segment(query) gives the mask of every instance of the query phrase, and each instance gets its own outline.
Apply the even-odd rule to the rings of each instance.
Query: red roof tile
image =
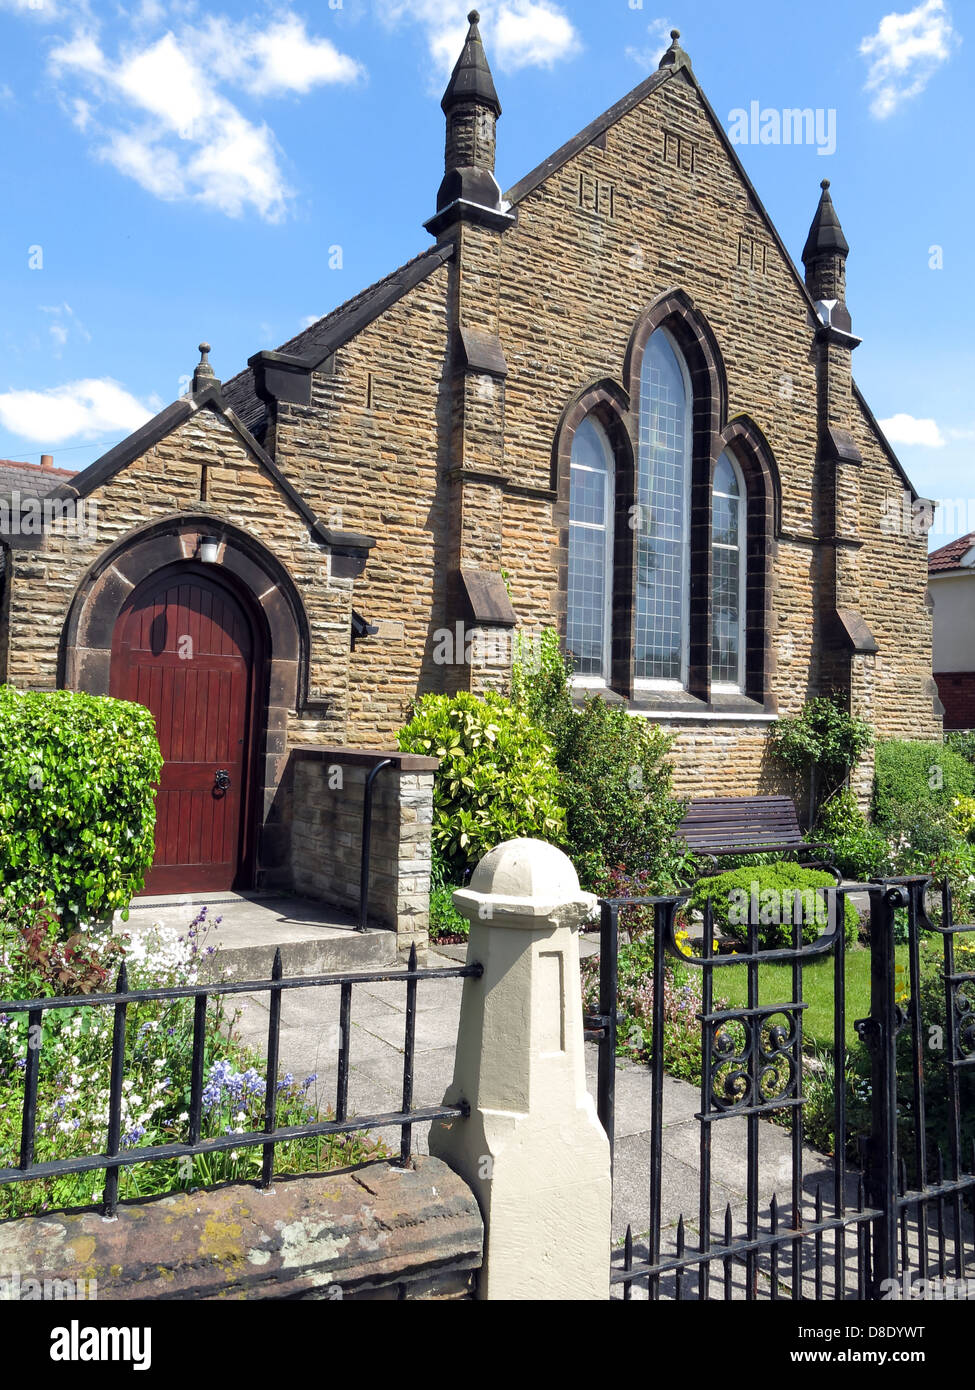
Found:
[[[961,568],[961,560],[975,544],[975,531],[950,542],[929,555],[929,572],[933,573],[949,571]]]

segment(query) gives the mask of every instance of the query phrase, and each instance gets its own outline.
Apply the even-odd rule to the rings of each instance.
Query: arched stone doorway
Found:
[[[62,635],[60,683],[66,688],[139,700],[153,710],[164,755],[184,768],[164,770],[158,807],[157,861],[146,889],[160,893],[284,886],[290,881],[290,848],[279,789],[286,770],[288,722],[300,708],[307,690],[308,623],[302,602],[285,567],[253,537],[211,517],[169,517],[129,535],[104,552],[79,585]],[[185,727],[190,693],[187,673],[192,667],[171,644],[179,636],[200,639],[205,616],[210,624],[194,659],[207,664],[207,681],[225,685],[227,698],[246,708],[246,717],[221,713],[220,694],[212,715],[207,694],[207,733],[194,729],[194,744],[175,742],[171,726],[177,710]],[[226,772],[231,782],[227,798],[213,797],[215,773]],[[191,790],[188,825],[182,824],[183,800],[169,801],[175,791]],[[209,807],[210,848],[204,856],[206,797],[229,804]],[[217,542],[213,563],[203,563],[203,539]],[[239,768],[231,755],[237,746],[243,751]],[[175,786],[180,776],[194,783],[193,788]],[[222,611],[214,624],[214,601]],[[239,788],[240,802],[228,795]]]
[[[253,880],[253,842],[254,778],[267,684],[262,634],[246,602],[212,567],[191,563],[172,566],[148,578],[127,598],[115,623],[111,652],[110,695],[144,705],[153,714],[164,762],[156,803],[155,858],[146,883],[146,893],[179,893],[228,890]]]

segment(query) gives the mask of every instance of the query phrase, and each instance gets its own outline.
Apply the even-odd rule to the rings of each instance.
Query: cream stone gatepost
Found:
[[[523,839],[502,843],[479,862],[469,888],[454,893],[454,904],[471,923],[468,960],[483,965],[483,977],[465,980],[454,1075],[444,1103],[465,1099],[472,1109],[468,1120],[433,1125],[429,1150],[465,1179],[478,1197],[487,1230],[485,1261],[478,1280],[479,1299],[604,1299],[608,1298],[611,1230],[611,1174],[609,1144],[586,1087],[578,928],[594,912],[595,897],[582,891],[573,865],[561,851],[542,841]]]

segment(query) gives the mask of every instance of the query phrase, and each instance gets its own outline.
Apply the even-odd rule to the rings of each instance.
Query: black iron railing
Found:
[[[442,1119],[467,1118],[468,1104],[413,1108],[417,983],[431,979],[480,978],[484,968],[479,964],[433,969],[418,969],[415,945],[410,952],[408,969],[284,978],[280,950],[276,951],[270,979],[181,986],[129,991],[125,964],[121,968],[114,993],[0,1002],[0,1015],[27,1014],[28,1024],[19,1164],[0,1169],[0,1183],[56,1178],[63,1175],[105,1170],[103,1214],[115,1215],[120,1168],[166,1159],[178,1160],[225,1150],[260,1146],[264,1149],[260,1186],[268,1188],[273,1180],[275,1146],[294,1140],[397,1128],[401,1131],[399,1162],[405,1166],[411,1159],[413,1126]],[[44,1014],[54,1009],[114,1009],[106,1150],[47,1162],[34,1162]],[[125,1078],[127,1009],[135,1003],[193,998],[194,1011],[190,1099],[186,1142],[122,1148],[123,1085]],[[264,1129],[202,1138],[207,1003],[211,997],[269,993]],[[282,995],[287,991],[332,987],[340,990],[335,1119],[278,1127],[276,1119]],[[352,995],[354,986],[385,982],[402,982],[406,992],[402,1108],[395,1112],[349,1117],[348,1112]]]
[[[650,1195],[646,1244],[638,1254],[630,1228],[611,1281],[627,1300],[638,1283],[651,1298],[758,1298],[761,1278],[769,1298],[836,1298],[875,1298],[906,1271],[964,1278],[975,1256],[964,1202],[975,1199],[975,1153],[962,1144],[961,1078],[975,1063],[975,974],[957,970],[954,945],[963,932],[972,941],[975,927],[954,925],[946,886],[940,927],[931,924],[924,909],[930,879],[917,878],[823,890],[826,926],[812,943],[803,940],[801,910],[793,913],[790,945],[769,950],[759,945],[759,923],[749,917],[744,948],[734,955],[716,954],[709,902],[702,927],[699,952],[676,936],[681,898],[612,899],[601,903],[600,1014],[586,1017],[587,1036],[599,1042],[597,1111],[613,1145],[619,915],[622,908],[651,907],[654,912],[650,1062]],[[700,1007],[696,1014],[702,1052],[697,1209],[678,1218],[672,1254],[662,1249],[662,1198],[667,1160],[663,1145],[665,982],[668,959],[700,975]],[[832,959],[833,1034],[827,1055],[834,1071],[832,1173],[817,1175],[811,1191],[806,1171],[803,972],[810,964]],[[851,1162],[846,1069],[848,1047],[844,927],[846,893],[869,891],[871,902],[871,1014],[854,1025],[872,1057],[869,1133],[852,1135],[857,1164]],[[944,1010],[949,1152],[931,1161],[926,1102],[920,937],[924,930],[944,938]],[[711,1173],[715,1135],[727,1119],[741,1121],[745,1185],[744,1212],[721,1208]],[[760,1121],[788,1117],[791,1139],[787,1194],[760,1195]],[[895,923],[897,911],[905,912],[909,1000],[896,1001]],[[786,1002],[760,1000],[760,970],[769,965],[787,966],[791,982]],[[743,1007],[727,1008],[718,1000],[722,970],[745,968],[748,999]],[[903,1092],[903,1049],[910,1043],[910,1095],[898,1093],[898,1057]],[[907,1113],[913,1121],[905,1156],[898,1122]]]

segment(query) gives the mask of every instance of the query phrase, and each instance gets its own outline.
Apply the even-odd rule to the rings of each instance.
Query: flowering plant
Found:
[[[45,1010],[40,1047],[35,1162],[44,1162],[106,1151],[114,1009],[97,1006]],[[122,1087],[122,1150],[187,1142],[193,1053],[193,999],[134,1001],[126,1010],[125,1076]],[[201,1138],[264,1129],[267,1077],[260,1059],[238,1043],[221,995],[208,1000],[204,1046],[205,1086],[202,1098]],[[124,954],[131,991],[196,984],[202,963],[217,950],[207,939],[220,920],[209,921],[205,906],[187,929],[180,932],[155,923],[146,933],[91,943],[92,954],[100,969]],[[120,1169],[119,1195],[125,1199],[254,1177],[260,1168],[261,1146],[248,1146],[179,1160],[153,1160]],[[19,1150],[28,1039],[25,1013],[0,1014],[0,1167],[17,1165]],[[103,1172],[97,1171],[0,1186],[0,1219],[69,1206],[87,1205],[101,1200]],[[290,1141],[276,1148],[276,1172],[314,1171],[357,1161],[378,1151],[360,1136]],[[317,1115],[312,1092],[315,1075],[298,1082],[289,1074],[277,1081],[277,1123],[282,1126],[310,1123]],[[15,988],[33,980],[12,972],[8,955],[6,969],[0,963],[0,997],[36,998]]]

